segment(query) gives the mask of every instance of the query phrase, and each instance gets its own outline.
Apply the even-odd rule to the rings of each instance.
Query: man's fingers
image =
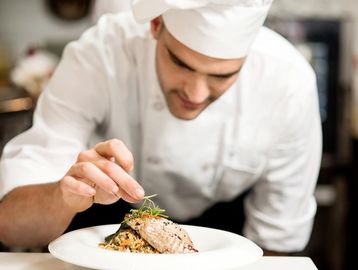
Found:
[[[102,156],[97,152],[93,150],[90,150],[81,152],[78,156],[78,161],[85,161],[79,163],[84,163],[91,162],[96,166],[114,182],[115,182],[117,186],[126,193],[121,197],[129,202],[136,202],[143,199],[144,195],[144,191],[142,187],[138,183],[135,179],[134,179],[121,167],[109,159]],[[86,178],[90,179],[90,176],[86,176]],[[108,189],[103,188],[107,191]]]
[[[90,162],[79,162],[81,163],[77,163],[71,167],[70,172],[69,172],[71,176],[73,176],[77,178],[87,179],[91,182],[95,184],[105,191],[110,194],[117,193],[119,189],[116,183],[107,175],[94,164]]]
[[[127,193],[122,189],[120,189],[117,194],[117,197],[119,197],[126,201],[130,203],[134,203],[138,202],[138,199],[133,199],[133,197]]]
[[[91,197],[95,195],[96,191],[93,187],[81,181],[76,180],[74,177],[70,176],[66,176],[61,180],[60,184],[62,187],[62,189],[67,190],[75,194],[88,197]]]
[[[128,172],[133,169],[133,158],[132,154],[128,149],[123,142],[117,139],[113,139],[104,142],[98,143],[94,148],[95,151],[100,155],[107,158],[115,158],[115,159],[122,168],[127,172]]]
[[[132,202],[136,202],[143,199],[144,195],[144,191],[137,181],[133,178],[125,171],[121,167],[114,163],[105,159],[95,161],[95,165],[97,166],[117,184],[120,189],[124,191],[127,195],[132,197]]]
[[[137,181],[130,176],[128,172],[133,166],[133,157],[131,153],[122,142],[116,139],[114,139],[97,144],[93,149],[81,152],[78,156],[77,162],[71,170],[74,176],[85,178],[95,183],[108,193],[117,194],[118,190],[122,190],[120,197],[129,202],[136,202],[143,199],[144,195],[144,191]],[[91,168],[91,163],[105,175],[109,178],[104,177],[99,171],[94,168]],[[113,182],[111,186],[109,179]],[[118,161],[117,165],[114,161]]]

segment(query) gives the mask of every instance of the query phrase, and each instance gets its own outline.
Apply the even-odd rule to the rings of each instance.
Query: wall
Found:
[[[93,23],[90,17],[84,20],[74,23],[69,23],[61,21],[48,13],[45,7],[45,0],[0,0],[0,42],[10,50],[12,56],[19,55],[30,44],[72,40],[77,38],[82,32]],[[270,15],[281,16],[339,16],[349,18],[356,18],[356,22],[354,27],[355,37],[354,50],[358,56],[358,0],[303,0],[299,1],[285,0],[274,0]],[[108,0],[96,0],[102,3],[110,1]],[[127,2],[130,0],[117,0]]]
[[[0,0],[0,44],[7,49],[13,61],[25,51],[28,46],[39,44],[54,43],[63,43],[78,38],[83,31],[90,26],[92,22],[90,17],[86,19],[75,22],[64,22],[50,14],[47,10],[44,0]]]
[[[333,17],[337,18],[338,17],[343,19],[350,23],[350,29],[346,29],[350,32],[352,50],[354,54],[358,56],[358,0],[302,0],[298,1],[286,0],[274,0],[270,14],[270,15],[274,16],[295,17]]]
[[[341,74],[341,83],[345,90],[346,89],[353,90],[345,96],[349,99],[346,103],[345,110],[346,119],[347,125],[353,136],[358,139],[358,0],[302,0],[298,1],[286,0],[275,0],[272,7],[270,15],[280,17],[310,17],[317,18],[321,17],[328,18],[340,18],[345,22],[344,25],[342,38],[343,50],[341,50],[341,64],[340,68]]]

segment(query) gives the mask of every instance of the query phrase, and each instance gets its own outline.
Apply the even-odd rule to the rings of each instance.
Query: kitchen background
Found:
[[[310,243],[304,251],[298,254],[311,257],[320,270],[358,269],[358,263],[354,253],[358,240],[358,222],[355,217],[358,212],[358,58],[358,0],[275,0],[266,24],[292,41],[311,63],[317,74],[324,142],[324,154],[316,194],[318,210]],[[83,31],[95,23],[102,13],[121,11],[129,9],[129,0],[0,0],[0,154],[5,143],[14,136],[31,125],[31,119],[36,100],[54,69],[64,47],[69,41],[77,39]]]

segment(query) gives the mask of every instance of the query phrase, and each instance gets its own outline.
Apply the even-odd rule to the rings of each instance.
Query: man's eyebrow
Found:
[[[198,71],[191,67],[178,57],[167,47],[166,48],[173,62],[178,65],[189,70],[194,72],[198,72]],[[212,77],[223,78],[228,78],[233,76],[240,72],[242,65],[241,65],[239,69],[233,72],[221,74],[205,74]]]
[[[239,69],[233,72],[222,74],[208,74],[209,76],[221,78],[229,78],[239,73],[242,67],[242,64]]]
[[[197,72],[196,71],[196,70],[188,65],[183,61],[176,56],[168,47],[167,50],[173,62],[191,71]]]

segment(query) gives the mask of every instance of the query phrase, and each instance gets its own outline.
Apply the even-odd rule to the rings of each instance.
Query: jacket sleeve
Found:
[[[269,152],[266,167],[262,175],[245,202],[245,207],[247,218],[244,228],[244,234],[265,249],[284,252],[293,252],[302,250],[308,242],[311,232],[316,209],[316,202],[314,196],[315,187],[320,167],[322,146],[321,125],[318,102],[318,96],[315,77],[312,71],[308,76],[304,77],[298,82],[291,81],[292,98],[285,104],[286,109],[281,112],[282,117],[278,120],[282,128],[275,143]]]
[[[89,146],[89,142],[95,131],[106,124],[107,111],[109,107],[109,83],[114,75],[112,61],[118,57],[122,57],[122,65],[125,60],[125,53],[119,45],[121,37],[117,30],[111,29],[111,23],[106,20],[101,20],[98,25],[85,32],[79,41],[73,42],[66,46],[62,59],[47,87],[40,97],[35,110],[32,128],[11,140],[4,149],[0,164],[0,198],[15,187],[28,184],[37,184],[59,180],[75,161],[79,152]],[[117,46],[114,54],[110,46]]]

